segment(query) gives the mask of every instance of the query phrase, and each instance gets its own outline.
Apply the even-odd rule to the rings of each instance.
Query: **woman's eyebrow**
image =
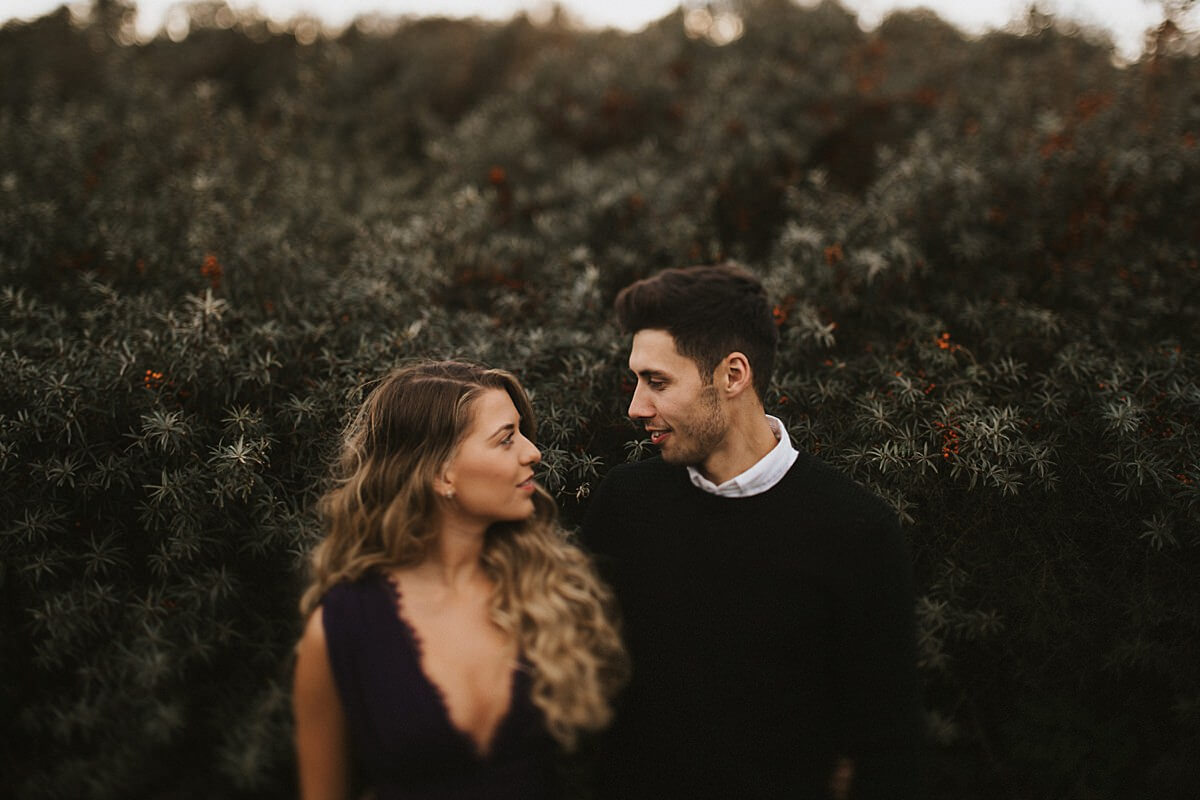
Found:
[[[494,439],[504,434],[512,432],[516,430],[516,425],[510,422],[503,425],[494,432],[489,438]]]

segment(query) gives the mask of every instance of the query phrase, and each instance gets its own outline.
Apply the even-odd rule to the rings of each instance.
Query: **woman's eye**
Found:
[[[510,434],[504,438],[501,442],[501,444],[507,446],[512,444],[514,440],[514,434]]]

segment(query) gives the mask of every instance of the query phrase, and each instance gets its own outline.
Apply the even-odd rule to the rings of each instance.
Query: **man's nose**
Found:
[[[648,419],[654,417],[654,410],[652,404],[647,400],[644,388],[640,381],[635,388],[627,413],[631,419]]]

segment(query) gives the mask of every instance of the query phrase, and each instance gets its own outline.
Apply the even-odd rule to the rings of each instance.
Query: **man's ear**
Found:
[[[748,389],[753,390],[753,376],[748,358],[739,351],[734,351],[724,358],[718,366],[714,381],[725,396],[730,398],[735,397]]]

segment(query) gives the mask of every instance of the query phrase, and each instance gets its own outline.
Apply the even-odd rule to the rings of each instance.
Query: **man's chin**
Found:
[[[703,462],[703,458],[697,457],[696,453],[680,452],[668,447],[660,447],[659,454],[662,460],[666,463],[679,466],[695,466]]]

